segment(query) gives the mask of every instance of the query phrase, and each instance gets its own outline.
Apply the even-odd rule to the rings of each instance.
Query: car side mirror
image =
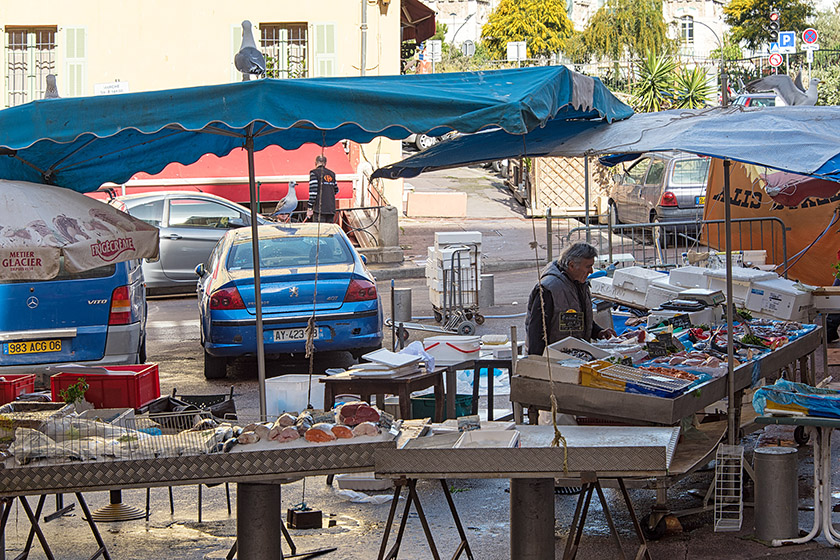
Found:
[[[248,224],[244,219],[240,218],[231,218],[228,222],[228,227],[231,228],[239,228],[247,226]]]
[[[206,271],[204,263],[201,263],[196,266],[194,270],[196,275],[200,278],[204,277],[206,275]]]
[[[367,259],[365,255],[364,254],[360,254],[361,261],[366,265],[367,263]]]

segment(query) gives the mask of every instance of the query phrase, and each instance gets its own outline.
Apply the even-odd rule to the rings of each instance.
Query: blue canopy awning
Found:
[[[375,171],[374,177],[413,177],[421,172],[507,158],[530,156],[565,156],[569,157],[610,154],[638,154],[643,152],[677,150],[764,166],[784,171],[840,182],[840,106],[750,108],[739,107],[717,108],[698,110],[672,110],[653,113],[641,113],[612,124],[590,121],[549,122],[546,126],[524,135],[510,134],[503,130],[487,131],[442,142],[426,151]]]
[[[398,140],[412,133],[440,134],[454,129],[469,134],[493,126],[512,134],[522,135],[555,119],[597,119],[609,122],[631,116],[632,109],[615,98],[597,78],[590,78],[558,66],[485,72],[371,77],[276,80],[271,79],[220,85],[109,96],[41,100],[0,111],[0,155],[11,156],[0,159],[0,178],[50,183],[83,192],[93,191],[105,182],[125,183],[135,172],[157,173],[173,161],[189,165],[208,152],[222,157],[243,143],[250,130],[255,152],[272,144],[291,150],[309,142],[329,146],[345,139],[366,143],[379,135]]]

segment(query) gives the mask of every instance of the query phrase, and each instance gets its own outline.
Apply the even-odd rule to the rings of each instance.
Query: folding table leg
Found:
[[[593,484],[597,493],[602,506],[603,512],[614,541],[619,551],[620,559],[625,560],[626,559],[620,538],[615,528],[609,508],[599,481],[597,481]]]
[[[424,513],[418,496],[416,492],[416,479],[409,480],[409,501],[413,500],[420,520],[434,559],[436,560],[440,560],[431,531]]]
[[[389,538],[400,494],[405,481],[403,480],[396,480],[394,494],[385,528],[378,558],[380,560],[395,558],[398,551],[410,505],[410,501],[407,500],[406,506],[395,543],[391,550],[386,554],[385,552]]]
[[[452,516],[460,537],[461,537],[461,541],[452,558],[452,560],[456,560],[460,555],[462,551],[465,551],[468,559],[473,560],[473,556],[467,540],[467,538],[459,517],[453,500],[445,479],[440,479],[444,494],[448,503]]]
[[[624,483],[623,478],[618,478],[617,480],[634,527],[637,536],[640,542],[640,546],[636,555],[636,560],[643,557],[648,560],[652,560],[640,523],[638,520],[635,510],[630,499],[629,494]]]
[[[76,497],[88,523],[99,548],[93,556],[89,560],[93,560],[101,554],[105,560],[111,560],[111,559],[106,546],[91,515],[91,512],[83,497],[82,493],[76,492]]]
[[[22,560],[27,558],[32,544],[33,534],[37,536],[46,557],[50,560],[54,560],[54,557],[39,524],[39,520],[46,496],[41,494],[36,510],[36,514],[33,513],[29,504],[25,496],[18,497],[31,524],[30,531],[23,552],[13,560]]]
[[[563,560],[573,560],[576,556],[577,551],[582,534],[583,528],[594,488],[590,482],[583,482],[581,494],[580,494],[567,539]]]

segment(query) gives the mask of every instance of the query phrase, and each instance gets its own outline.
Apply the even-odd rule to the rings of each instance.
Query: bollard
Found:
[[[404,323],[411,322],[412,312],[411,288],[394,288],[393,293],[393,311],[392,309],[393,321],[396,323]]]
[[[763,541],[795,538],[799,536],[798,521],[798,502],[797,449],[789,447],[764,447],[755,449],[754,467],[755,473],[755,532],[757,538]]]
[[[495,305],[494,282],[494,276],[491,274],[480,274],[480,286],[478,294],[478,305],[481,310]]]

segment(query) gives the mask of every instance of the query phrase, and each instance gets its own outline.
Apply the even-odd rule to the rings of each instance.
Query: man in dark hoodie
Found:
[[[579,241],[567,248],[557,261],[549,263],[542,271],[539,285],[535,286],[530,295],[526,320],[526,340],[529,354],[542,355],[546,346],[569,336],[589,341],[598,338],[608,338],[616,334],[612,329],[603,329],[594,322],[590,289],[587,279],[592,272],[597,251],[592,245]]]

